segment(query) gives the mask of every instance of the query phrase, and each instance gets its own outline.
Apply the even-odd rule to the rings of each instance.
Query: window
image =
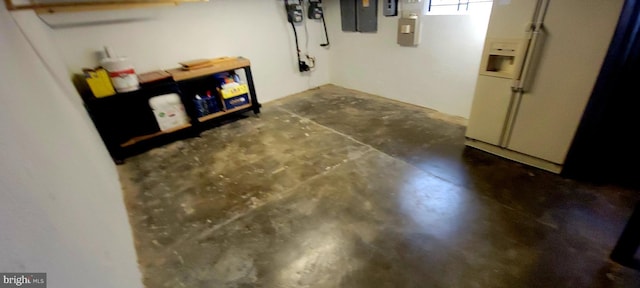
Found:
[[[467,14],[476,10],[481,9],[487,7],[491,7],[492,0],[429,0],[427,6],[427,14],[446,15]]]

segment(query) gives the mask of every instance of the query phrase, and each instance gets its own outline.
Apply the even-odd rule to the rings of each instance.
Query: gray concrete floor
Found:
[[[145,285],[149,287],[577,287],[640,287],[640,273],[609,262],[607,258],[639,194],[635,191],[580,183],[502,159],[464,146],[464,128],[458,119],[428,110],[329,85],[266,104],[259,118],[253,116],[204,132],[201,137],[179,141],[132,158],[119,167]]]

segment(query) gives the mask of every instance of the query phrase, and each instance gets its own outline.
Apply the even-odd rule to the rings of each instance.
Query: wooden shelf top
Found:
[[[228,71],[242,68],[250,66],[250,62],[249,59],[241,57],[236,57],[225,61],[219,62],[211,66],[203,68],[192,70],[185,70],[182,68],[175,68],[166,71],[173,76],[174,81],[186,80],[199,77]]]

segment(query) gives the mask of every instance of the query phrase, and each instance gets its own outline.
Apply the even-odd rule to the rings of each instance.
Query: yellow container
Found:
[[[101,68],[94,70],[84,70],[84,76],[87,83],[92,92],[96,98],[101,98],[109,96],[116,94],[116,93],[106,70]]]
[[[247,84],[242,84],[238,86],[233,88],[220,89],[220,93],[223,98],[223,99],[227,99],[245,94],[247,94],[249,89]]]

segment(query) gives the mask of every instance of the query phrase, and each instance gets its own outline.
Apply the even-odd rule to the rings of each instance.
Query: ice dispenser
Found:
[[[490,76],[506,78],[517,78],[521,67],[523,50],[519,47],[523,47],[521,40],[505,40],[487,39],[481,64],[481,69],[480,74]]]

